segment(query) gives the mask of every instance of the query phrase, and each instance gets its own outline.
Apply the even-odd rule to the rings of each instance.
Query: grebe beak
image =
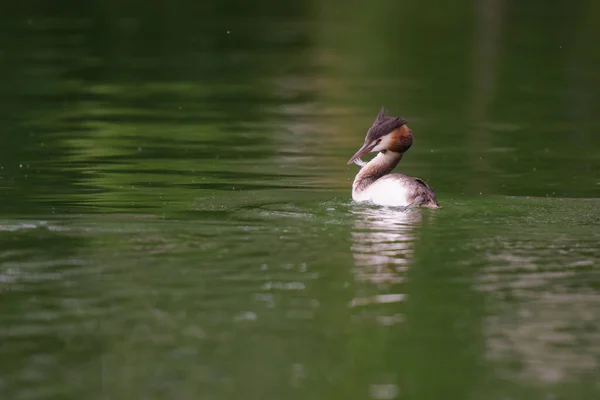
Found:
[[[352,163],[356,160],[360,158],[366,154],[372,151],[373,149],[377,144],[378,143],[374,143],[372,144],[366,144],[361,147],[351,158],[348,162],[347,165],[353,164]]]

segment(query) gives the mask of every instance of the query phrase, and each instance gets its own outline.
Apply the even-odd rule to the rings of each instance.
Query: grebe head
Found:
[[[406,125],[406,120],[400,117],[385,116],[385,109],[382,107],[378,114],[376,119],[371,127],[367,132],[364,144],[348,162],[348,166],[369,152],[375,152],[389,150],[398,153],[404,153],[412,146],[412,131]]]

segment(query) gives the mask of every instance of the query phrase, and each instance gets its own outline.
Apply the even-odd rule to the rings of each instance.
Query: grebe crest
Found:
[[[386,116],[383,106],[373,124],[366,134],[364,145],[348,160],[348,165],[354,163],[361,167],[353,182],[352,191],[353,200],[387,206],[412,207],[418,206],[432,208],[439,208],[435,193],[423,180],[401,174],[391,174],[392,170],[397,166],[405,152],[412,146],[413,140],[412,131],[408,128],[404,119],[400,117]],[[366,163],[360,158],[370,152],[379,152],[372,160]]]

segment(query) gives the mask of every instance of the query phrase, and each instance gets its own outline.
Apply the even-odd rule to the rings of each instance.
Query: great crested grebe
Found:
[[[423,180],[400,174],[389,174],[397,165],[406,151],[411,147],[413,139],[412,132],[406,125],[406,121],[399,117],[386,116],[384,108],[382,107],[375,121],[367,133],[364,144],[348,162],[348,165],[355,163],[361,167],[353,182],[352,191],[352,199],[358,202],[368,202],[379,205],[389,206],[412,207],[416,206],[432,208],[439,208],[435,193]],[[362,162],[361,157],[370,152],[380,152],[368,163]]]

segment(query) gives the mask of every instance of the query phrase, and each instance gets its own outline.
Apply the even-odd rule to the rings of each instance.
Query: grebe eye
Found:
[[[380,138],[378,139],[377,139],[376,143],[378,144],[383,140]]]

